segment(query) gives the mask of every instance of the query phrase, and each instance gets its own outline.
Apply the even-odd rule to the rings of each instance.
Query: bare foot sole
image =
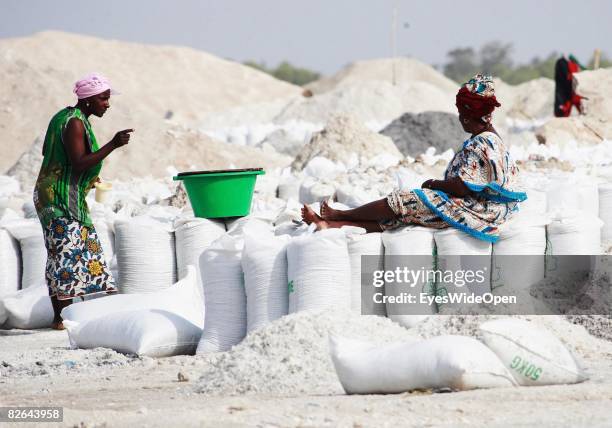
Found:
[[[323,201],[321,204],[321,218],[325,220],[332,220],[330,221],[339,220],[344,220],[344,216],[342,211],[330,207],[327,201]]]
[[[302,209],[302,218],[305,223],[310,224],[314,223],[318,230],[326,229],[329,227],[328,222],[315,213],[309,205],[305,205]]]
[[[57,330],[64,330],[65,328],[62,321],[57,321],[59,322],[54,321],[51,326],[52,329]]]

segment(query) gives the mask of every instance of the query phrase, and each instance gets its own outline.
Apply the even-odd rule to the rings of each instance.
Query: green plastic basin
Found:
[[[253,193],[257,175],[266,174],[262,168],[185,172],[173,177],[174,181],[182,181],[186,190],[188,197],[196,217],[206,218],[239,217],[249,215]]]

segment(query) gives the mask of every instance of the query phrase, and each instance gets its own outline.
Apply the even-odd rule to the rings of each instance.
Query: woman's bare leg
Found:
[[[302,219],[308,224],[314,223],[317,226],[317,230],[332,228],[340,228],[344,226],[352,226],[364,228],[368,233],[381,232],[382,229],[378,222],[372,221],[362,221],[340,220],[326,220],[318,215],[308,205],[304,205],[302,212]]]
[[[54,311],[54,319],[52,324],[52,328],[58,330],[63,330],[64,328],[61,316],[61,310],[68,306],[72,303],[72,299],[63,300],[59,300],[55,295],[51,297],[52,306]]]
[[[323,220],[338,221],[372,221],[377,222],[388,219],[395,218],[397,214],[390,208],[386,198],[384,198],[349,210],[339,210],[331,208],[324,200],[321,205],[321,216]]]

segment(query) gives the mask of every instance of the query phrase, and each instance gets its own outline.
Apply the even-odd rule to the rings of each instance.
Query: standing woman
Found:
[[[113,151],[129,142],[131,129],[118,132],[110,142],[100,148],[88,119],[91,114],[101,118],[110,106],[109,101],[111,94],[110,82],[101,75],[94,73],[75,83],[74,92],[79,99],[75,107],[66,107],[53,116],[47,130],[43,147],[43,161],[34,190],[34,203],[43,228],[47,251],[46,278],[54,311],[54,321],[52,327],[59,330],[63,329],[61,310],[72,302],[72,298],[100,293],[116,293],[115,283],[104,257],[99,239],[92,222],[85,197],[98,180],[103,160]]]

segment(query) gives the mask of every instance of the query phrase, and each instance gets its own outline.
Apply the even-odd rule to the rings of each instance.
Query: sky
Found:
[[[99,2],[67,0],[0,0],[0,38],[27,36],[38,31],[57,30],[140,43],[181,45],[203,50],[222,57],[240,61],[251,60],[262,61],[271,67],[286,59],[293,64],[329,74],[356,60],[392,56],[392,35],[393,9],[397,10],[396,50],[398,55],[413,57],[433,65],[442,65],[446,60],[446,52],[457,47],[479,47],[490,40],[513,44],[513,57],[516,63],[526,62],[536,56],[543,57],[552,52],[574,53],[583,63],[587,63],[596,47],[612,55],[612,0],[526,0],[488,1],[460,0],[311,0],[307,1],[279,0],[106,0]]]

